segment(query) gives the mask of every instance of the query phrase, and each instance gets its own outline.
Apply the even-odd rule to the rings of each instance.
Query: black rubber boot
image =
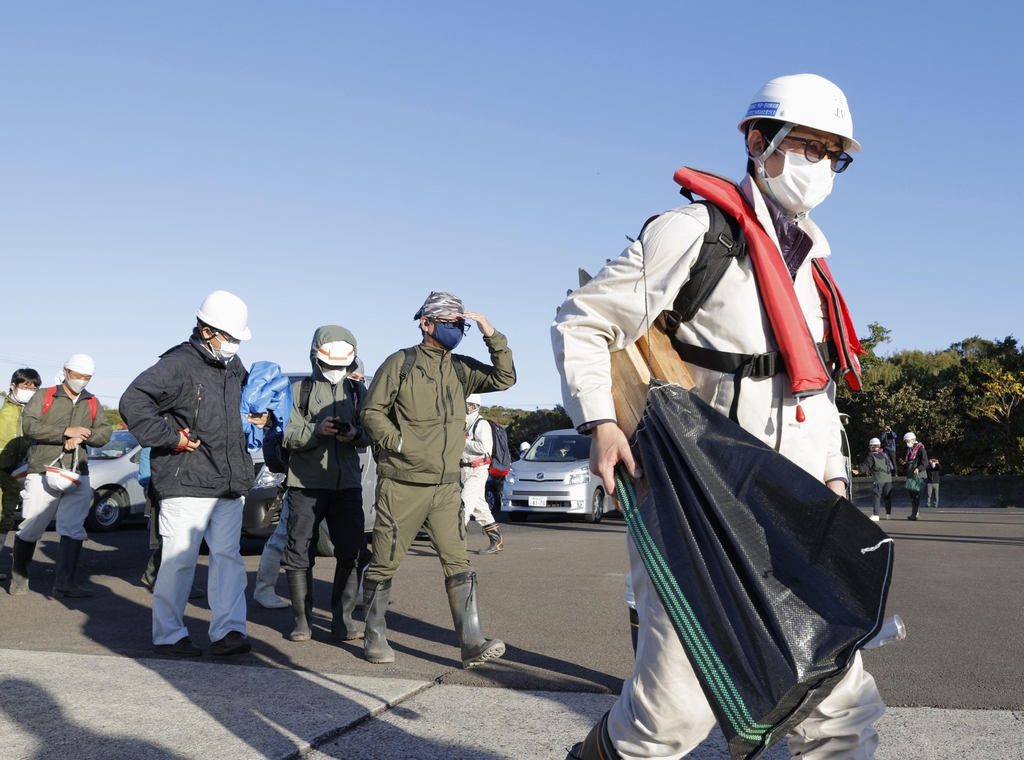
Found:
[[[162,546],[158,546],[152,553],[147,564],[146,569],[141,579],[141,583],[152,592],[155,585],[162,557]]]
[[[29,587],[28,569],[36,548],[36,542],[27,542],[16,536],[12,552],[12,563],[11,580],[9,590],[9,595],[24,595],[28,593]]]
[[[81,598],[94,596],[92,592],[78,584],[74,579],[75,573],[79,559],[83,541],[62,536],[59,543],[55,574],[55,580],[52,595],[56,598]]]
[[[492,554],[502,551],[503,547],[503,539],[497,522],[490,525],[483,527],[483,531],[488,537],[490,541],[490,545],[486,548],[479,551],[479,554]]]
[[[491,659],[501,657],[505,651],[505,644],[499,640],[486,640],[482,634],[478,608],[476,572],[469,571],[447,578],[445,584],[454,625],[461,649],[462,664],[465,669],[473,668]]]
[[[387,642],[386,635],[385,614],[390,600],[391,579],[374,583],[364,582],[365,639],[364,644],[364,656],[369,662],[378,664],[394,662],[396,658],[394,652]]]
[[[593,728],[584,741],[573,746],[569,751],[566,760],[622,760],[620,755],[616,750],[610,739],[607,728],[608,713],[606,713]]]
[[[333,585],[331,606],[332,610],[332,637],[337,640],[346,641],[356,640],[363,637],[363,632],[356,629],[352,616],[357,600],[359,588],[359,572],[357,568],[352,566],[346,567],[339,563],[336,567]]]
[[[287,636],[290,641],[309,641],[312,636],[309,620],[311,616],[312,601],[307,570],[297,570],[287,569],[286,572],[291,599],[293,612],[295,619],[295,629]]]

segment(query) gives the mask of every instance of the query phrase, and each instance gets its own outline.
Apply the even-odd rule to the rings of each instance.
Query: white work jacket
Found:
[[[708,211],[702,204],[675,208],[650,223],[636,242],[608,264],[589,283],[568,296],[552,325],[553,351],[561,377],[564,405],[575,425],[615,417],[611,386],[609,352],[625,349],[646,331],[648,322],[669,309],[688,278],[709,227]],[[797,399],[792,395],[790,378],[783,372],[770,379],[743,378],[737,412],[739,425],[822,481],[846,477],[845,461],[841,452],[841,425],[835,403],[835,384],[831,380],[825,392],[803,398],[804,423],[796,422]],[[675,335],[681,342],[730,353],[757,354],[778,350],[757,286],[750,256],[732,260],[721,280],[692,320],[679,326]],[[811,260],[829,256],[830,248],[819,228],[807,217],[798,223],[814,244],[798,271],[793,285],[811,334],[816,342],[824,341],[829,325],[828,311],[813,279]],[[733,398],[734,376],[688,364],[699,395],[719,411],[728,416]],[[748,175],[740,188],[750,201],[762,226],[778,249],[777,236],[763,197]]]
[[[461,459],[461,463],[481,462],[476,466],[482,466],[490,461],[490,457],[493,450],[493,434],[490,424],[477,412],[467,416],[465,426],[466,443]]]

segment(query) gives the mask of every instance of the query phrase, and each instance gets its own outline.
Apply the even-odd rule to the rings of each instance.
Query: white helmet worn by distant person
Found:
[[[910,443],[916,441],[916,436],[913,432],[909,432],[905,434],[903,439],[905,443]]]
[[[238,297],[228,291],[215,291],[207,296],[196,313],[197,318],[206,325],[220,331],[237,340],[246,340],[251,338],[251,333],[247,327],[248,317],[248,310],[246,304]]]
[[[530,443],[524,440],[520,445],[519,449],[521,455],[525,454],[530,448]]]
[[[467,405],[474,405],[478,407],[482,406],[482,397],[478,394],[474,393],[466,397],[466,401]]]
[[[881,448],[881,443],[878,438],[873,438],[869,440],[868,446],[874,448]]]
[[[846,97],[840,88],[824,77],[806,73],[780,77],[770,80],[755,93],[744,117],[737,127],[745,134],[747,122],[763,118],[771,119],[835,134],[844,140],[846,152],[859,153],[862,147],[853,137],[853,124]]]
[[[339,340],[326,343],[320,346],[317,350],[316,358],[329,366],[344,367],[350,367],[356,359],[356,347],[347,341],[343,340]]]

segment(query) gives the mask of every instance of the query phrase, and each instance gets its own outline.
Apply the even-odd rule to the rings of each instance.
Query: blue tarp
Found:
[[[272,412],[276,428],[282,437],[290,415],[292,404],[291,382],[276,363],[262,361],[254,363],[250,369],[246,385],[242,388],[240,409],[249,452],[259,451],[263,444],[264,431],[245,420],[247,414],[261,415],[266,412]]]

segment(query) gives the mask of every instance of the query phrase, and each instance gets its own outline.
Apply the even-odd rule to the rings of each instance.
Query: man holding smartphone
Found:
[[[348,329],[335,325],[325,325],[315,331],[310,349],[311,375],[292,386],[293,405],[282,443],[290,453],[288,460],[288,541],[283,555],[296,625],[288,637],[292,641],[309,641],[312,636],[310,621],[313,604],[313,570],[320,524],[325,518],[335,550],[336,565],[332,594],[332,636],[341,641],[363,637],[353,624],[352,616],[357,600],[359,584],[358,561],[360,550],[365,544],[360,462],[357,450],[370,442],[359,423],[359,413],[366,396],[366,386],[348,375],[356,366],[356,339]]]

